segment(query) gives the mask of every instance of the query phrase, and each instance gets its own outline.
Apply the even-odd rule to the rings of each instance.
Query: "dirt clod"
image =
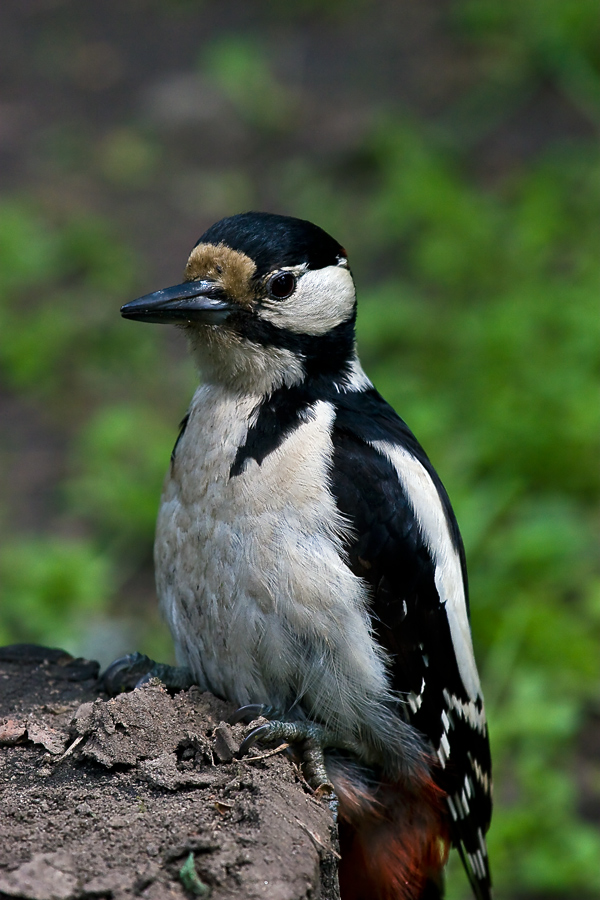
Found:
[[[110,700],[98,694],[97,667],[85,660],[72,660],[66,653],[36,648],[0,650],[3,692],[0,701],[0,768],[3,776],[0,791],[0,897],[30,900],[121,900],[138,897],[148,900],[183,900],[202,895],[217,900],[233,897],[337,900],[335,827],[327,802],[317,803],[305,792],[292,763],[281,753],[251,762],[235,758],[245,727],[225,725],[234,708],[194,688],[172,697],[156,682]]]

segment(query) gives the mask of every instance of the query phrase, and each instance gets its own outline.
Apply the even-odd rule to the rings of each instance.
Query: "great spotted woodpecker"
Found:
[[[182,326],[203,378],[184,420],[162,496],[155,547],[158,594],[180,659],[200,686],[253,711],[268,712],[272,721],[251,733],[248,742],[286,737],[304,743],[316,787],[332,783],[338,796],[341,851],[340,882],[343,900],[413,900],[443,896],[443,869],[450,845],[457,846],[477,900],[489,900],[491,892],[485,837],[491,814],[491,765],[484,705],[471,642],[463,545],[446,490],[414,435],[375,389],[360,366],[355,347],[356,291],[344,248],[320,228],[300,219],[251,212],[224,219],[207,230],[190,253],[183,283],[134,300],[121,309],[126,318]]]

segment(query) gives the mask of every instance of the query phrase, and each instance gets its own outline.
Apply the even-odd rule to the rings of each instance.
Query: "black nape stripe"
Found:
[[[173,467],[175,460],[178,445],[184,433],[190,418],[190,413],[188,412],[181,421],[179,426],[179,430],[171,455],[170,459],[171,463],[171,467]]]
[[[259,405],[256,420],[248,430],[245,444],[239,447],[233,464],[230,470],[230,478],[241,474],[248,459],[255,459],[260,465],[267,456],[278,448],[293,431],[310,417],[310,408],[319,400],[332,402],[336,407],[343,396],[349,397],[360,392],[346,392],[343,387],[344,381],[349,375],[352,357],[348,352],[346,344],[348,334],[352,335],[354,330],[348,330],[348,323],[343,323],[329,353],[324,352],[312,356],[312,342],[321,339],[313,337],[306,341],[307,354],[304,358],[305,369],[309,377],[302,383],[291,387],[283,386],[277,389]],[[291,349],[292,340],[295,352],[300,353],[298,347],[302,345],[303,336],[273,328],[279,334],[286,349]],[[273,347],[274,341],[267,335],[263,343]]]
[[[374,388],[363,390],[348,390],[343,387],[344,379],[349,373],[349,357],[345,353],[343,366],[336,365],[334,369],[337,378],[332,378],[330,373],[320,369],[299,386],[279,388],[259,406],[255,423],[249,428],[245,444],[239,447],[230,471],[230,478],[242,474],[247,459],[255,459],[260,465],[267,456],[278,448],[291,433],[309,417],[311,407],[320,400],[332,403],[335,408],[334,441],[339,450],[345,435],[364,446],[379,440],[389,441],[405,448],[421,462],[434,481],[447,517],[453,543],[460,556],[468,610],[468,589],[463,545],[447,494],[428,457],[409,428]],[[370,448],[367,455],[372,456],[383,466],[383,459]],[[326,360],[319,358],[314,365],[323,364]],[[392,481],[397,481],[394,473]]]
[[[239,447],[230,471],[230,477],[240,475],[247,460],[254,459],[260,465],[267,456],[278,448],[289,435],[303,422],[307,421],[310,416],[309,409],[313,401],[304,387],[300,386],[293,388],[283,387],[275,391],[260,407],[256,422],[249,428],[245,444]]]

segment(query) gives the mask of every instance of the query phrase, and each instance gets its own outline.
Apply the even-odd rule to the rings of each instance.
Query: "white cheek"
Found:
[[[338,266],[330,266],[317,270],[309,270],[300,277],[296,290],[289,299],[279,301],[265,300],[260,316],[278,327],[298,333],[317,336],[325,333],[351,317],[355,303],[355,289],[352,277],[347,270]]]

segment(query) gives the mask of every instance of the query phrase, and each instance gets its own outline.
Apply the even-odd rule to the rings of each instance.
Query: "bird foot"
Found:
[[[269,744],[282,741],[292,745],[297,745],[301,755],[305,779],[318,797],[331,794],[334,790],[327,774],[324,756],[324,748],[340,744],[334,740],[333,735],[323,726],[313,722],[290,722],[275,719],[251,729],[240,746],[239,755],[245,755],[256,743]],[[257,704],[239,708],[230,719],[230,723],[248,722],[260,717],[267,717],[277,713],[272,707]]]
[[[192,673],[186,668],[157,663],[145,655],[136,652],[120,658],[111,663],[100,677],[100,685],[105,692],[112,696],[135,689],[147,683],[153,678],[158,678],[169,691],[178,691],[186,689],[194,684]]]

